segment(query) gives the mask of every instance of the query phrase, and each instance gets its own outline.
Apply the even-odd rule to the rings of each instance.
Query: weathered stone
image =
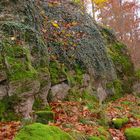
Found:
[[[4,96],[8,95],[7,94],[7,90],[5,85],[0,85],[0,100],[2,100]]]
[[[7,78],[6,72],[2,71],[0,71],[0,83],[6,80]]]
[[[51,88],[51,95],[52,99],[50,100],[54,101],[63,100],[68,94],[68,90],[69,92],[70,87],[67,83],[66,85],[63,81],[63,83],[56,85],[52,87]]]
[[[83,77],[83,83],[82,83],[84,87],[88,87],[91,80],[90,76],[88,74],[84,74]]]
[[[134,94],[139,94],[140,96],[140,83],[135,83],[133,86],[133,90]]]
[[[18,105],[14,107],[16,113],[21,114],[23,118],[24,118],[28,119],[32,117],[32,109],[34,101],[34,96],[30,96],[30,97],[24,99],[24,101],[22,97],[22,100]]]
[[[101,84],[100,82],[97,88],[97,97],[98,95],[100,105],[101,105],[103,101],[107,98],[107,94],[105,90]]]
[[[41,89],[40,92],[39,96],[42,101],[42,105],[45,107],[48,103],[47,99],[49,91],[51,87],[51,84],[48,80],[48,84]]]
[[[76,89],[80,91],[80,93],[84,93],[82,92],[86,91],[90,94],[93,94],[93,84],[91,76],[88,74],[83,74],[83,76],[82,80],[83,78],[82,83],[79,88],[81,89]],[[77,85],[76,84],[76,86],[77,86]]]
[[[46,107],[46,106],[48,103],[47,99],[49,91],[51,88],[51,84],[49,72],[45,72],[47,73],[41,73],[40,78],[41,76],[41,83],[42,81],[41,87],[39,93],[39,98],[41,99],[42,103],[42,107]]]
[[[27,87],[27,91],[23,92],[22,92],[18,94],[17,95],[20,100],[20,104],[19,102],[18,105],[14,107],[16,112],[17,113],[21,114],[23,117],[24,118],[31,118],[32,112],[32,108],[34,103],[34,99],[35,93],[36,95],[39,91],[40,87],[40,82],[38,81],[31,81],[29,84],[27,81],[26,85],[27,84],[26,86],[20,83],[19,85],[21,85],[20,89],[21,88],[25,87],[24,88],[26,89]],[[13,91],[16,91],[17,90],[15,87]],[[19,87],[17,88],[19,89]]]

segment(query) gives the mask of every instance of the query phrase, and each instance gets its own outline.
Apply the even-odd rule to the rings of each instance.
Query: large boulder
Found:
[[[128,83],[125,81],[130,81],[129,79],[130,73],[129,68],[133,68],[130,62],[129,56],[125,53],[126,51],[124,45],[120,44],[109,30],[105,29],[97,24],[78,4],[71,0],[56,0],[58,1],[46,0],[37,1],[29,0],[21,0],[23,1],[15,0],[1,0],[0,11],[0,67],[0,101],[3,105],[7,101],[5,107],[6,113],[2,113],[3,117],[8,116],[7,113],[16,112],[20,117],[29,118],[32,116],[33,108],[42,110],[48,103],[48,94],[50,90],[54,101],[63,100],[70,91],[76,93],[76,92],[81,93],[85,90],[92,93],[97,79],[100,86],[96,86],[98,94],[97,95],[102,102],[109,95],[122,92],[122,85],[119,83]],[[128,85],[123,87],[131,87],[131,84]],[[118,78],[120,82],[116,82],[117,78]],[[7,104],[11,104],[11,106],[7,106]],[[5,100],[6,97],[9,100]]]

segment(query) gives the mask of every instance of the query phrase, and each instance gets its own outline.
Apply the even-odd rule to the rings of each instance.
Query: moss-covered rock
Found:
[[[0,101],[0,121],[12,121],[10,120],[14,121],[12,120],[18,120],[21,116],[18,115],[14,113],[14,111],[12,107],[15,106],[16,102],[20,101],[18,100],[20,99],[16,96],[15,95],[8,97],[4,97],[3,100]]]
[[[117,73],[118,81],[119,79],[122,83],[121,84],[121,88],[122,88],[121,92],[126,93],[130,93],[132,90],[133,81],[134,75],[134,71],[133,62],[132,64],[131,59],[127,49],[127,46],[122,43],[118,41],[117,40],[112,30],[106,28],[102,28],[102,33],[105,39],[107,46],[106,44],[107,48],[108,54],[112,60],[115,66],[115,67]],[[118,90],[117,93],[115,94],[118,94]],[[120,90],[119,91],[120,93]]]
[[[112,121],[113,124],[115,128],[119,129],[130,120],[127,118],[114,118]]]
[[[40,95],[39,98],[44,105],[47,94],[47,92],[49,85],[49,72],[43,72],[39,69],[48,69],[49,60],[46,42],[41,32],[41,28],[45,25],[40,21],[44,21],[43,16],[39,14],[41,9],[36,7],[34,2],[30,0],[28,1],[24,0],[22,1],[16,0],[16,3],[13,3],[13,0],[8,0],[5,5],[1,4],[3,8],[0,10],[0,14],[6,18],[0,18],[1,23],[0,24],[1,31],[0,36],[2,36],[0,40],[0,73],[4,71],[6,75],[6,79],[2,79],[3,83],[0,83],[0,94],[2,93],[3,85],[6,87],[6,96],[11,96],[6,98],[17,97],[12,100],[15,101],[14,105],[6,107],[6,113],[0,113],[0,114],[4,114],[3,117],[5,119],[9,117],[7,112],[11,112],[11,110],[16,114],[20,115],[25,118],[27,117],[31,117],[32,108],[34,101],[34,97],[39,91]],[[32,20],[36,14],[36,21]],[[46,84],[42,86],[42,80]],[[5,3],[5,1],[1,0],[1,3]],[[17,18],[21,16],[23,18]],[[7,5],[8,7],[9,10],[7,10]],[[45,100],[41,100],[42,98]],[[6,14],[5,12],[6,9]]]
[[[51,121],[51,122],[54,121],[55,114],[53,113],[55,112],[49,111],[37,111],[36,114],[37,116],[36,121],[40,123],[46,124]]]
[[[14,140],[74,140],[70,135],[64,132],[58,128],[53,126],[49,126],[38,123],[34,123],[36,124],[33,124],[23,127],[16,136]]]
[[[10,0],[5,3],[5,0],[1,0],[0,14],[5,16],[0,17],[0,27],[1,31],[0,34],[1,38],[0,43],[0,72],[3,71],[6,73],[6,77],[5,82],[0,84],[6,86],[6,95],[15,95],[20,98],[20,102],[16,99],[16,106],[12,106],[14,110],[15,114],[20,114],[23,118],[31,117],[33,103],[36,110],[42,110],[47,104],[49,90],[55,85],[66,81],[71,87],[75,87],[69,91],[78,94],[75,96],[80,96],[81,91],[85,90],[84,79],[84,74],[89,74],[91,83],[87,88],[88,93],[92,93],[93,80],[101,79],[102,83],[106,84],[106,81],[112,82],[113,87],[109,88],[115,88],[116,94],[122,92],[122,86],[118,81],[113,83],[117,78],[117,73],[119,76],[119,80],[122,81],[131,81],[127,76],[131,76],[131,70],[133,70],[129,56],[125,54],[127,52],[124,45],[120,43],[110,34],[108,30],[103,29],[95,22],[92,19],[88,14],[82,12],[82,10],[78,5],[74,6],[71,2],[63,0],[58,4],[55,4],[49,0],[43,1],[21,0],[23,1],[16,0],[15,4]],[[94,104],[88,103],[89,108],[93,108]],[[111,39],[107,43],[104,41]],[[128,83],[126,87],[131,87]],[[33,97],[38,98],[36,101]],[[38,84],[34,84],[35,81]],[[8,106],[7,110],[10,110]],[[120,82],[123,83],[127,83],[127,82]],[[80,90],[76,90],[80,88]]]
[[[140,140],[140,128],[127,128],[125,131],[125,135],[127,139],[128,140]]]

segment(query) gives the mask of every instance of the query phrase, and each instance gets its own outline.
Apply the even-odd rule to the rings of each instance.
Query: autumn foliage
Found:
[[[139,4],[137,0],[128,1],[118,0],[110,0],[106,2],[105,1],[104,6],[100,7],[96,5],[96,10],[94,10],[98,12],[97,21],[101,23],[105,26],[107,26],[115,31],[118,38],[121,41],[127,45],[131,55],[132,59],[134,63],[137,68],[140,67],[140,63],[139,61],[140,57],[139,53],[140,55],[140,29],[139,24],[140,26],[139,8],[140,8]]]

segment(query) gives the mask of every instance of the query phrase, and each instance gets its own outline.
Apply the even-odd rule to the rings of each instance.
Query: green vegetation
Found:
[[[57,61],[53,61],[55,62],[50,62],[50,66],[49,64],[50,68],[49,66],[50,70],[50,73],[52,85],[54,85],[60,82],[59,81],[59,80],[65,78],[66,76],[62,70],[62,65]]]
[[[49,126],[38,123],[33,123],[35,124],[28,125],[22,128],[16,136],[14,140],[73,140],[73,138],[68,134],[64,132],[58,128],[54,126]]]
[[[118,79],[113,81],[112,82],[107,84],[106,87],[109,88],[114,88],[115,94],[110,96],[107,100],[108,101],[114,101],[119,98],[123,96],[124,90],[123,89],[123,85],[121,80]]]
[[[115,128],[119,129],[130,120],[127,118],[114,118],[112,121],[113,124]]]
[[[122,67],[122,71],[129,75],[130,73],[131,75],[130,71],[131,71],[133,67],[132,68],[132,64],[130,60],[129,56],[126,55],[122,53],[122,52],[126,50],[126,46],[123,44],[119,43],[115,43],[112,47],[111,46],[109,51],[108,51],[112,59],[116,66],[117,65],[121,65]]]
[[[125,135],[127,139],[128,140],[140,140],[140,128],[127,128],[125,131]]]
[[[16,113],[15,115],[14,111],[12,107],[19,101],[19,98],[15,95],[14,95],[10,97],[4,97],[4,99],[0,101],[0,121],[8,121],[19,120],[20,118],[20,116],[16,116]]]
[[[99,126],[98,131],[100,134],[100,136],[101,140],[105,140],[108,139],[106,140],[110,139],[110,135],[107,129],[103,127],[100,127]],[[107,126],[106,125],[106,127],[107,127]]]
[[[134,75],[134,69],[133,65],[131,61],[131,59],[128,53],[126,45],[125,45],[122,43],[117,41],[115,35],[112,31],[111,29],[103,27],[102,31],[102,35],[104,36],[107,46],[107,51],[109,56],[112,60],[115,66],[118,78],[118,80],[116,80],[121,82],[121,93],[128,93],[132,92],[132,86]],[[119,87],[119,92],[117,89],[116,93],[119,93],[119,96],[116,98],[123,96],[120,93],[120,89]],[[125,77],[127,78],[124,78]]]
[[[37,1],[27,0],[23,1],[17,0],[0,1],[0,11],[2,15],[0,18],[0,73],[4,71],[7,75],[0,82],[0,95],[2,92],[2,99],[0,102],[0,121],[23,120],[22,123],[23,128],[19,132],[14,140],[72,140],[77,138],[81,139],[96,140],[106,140],[110,139],[110,135],[108,131],[110,119],[113,117],[112,123],[115,128],[119,129],[130,120],[127,118],[121,118],[121,112],[124,111],[124,114],[139,116],[138,109],[129,110],[137,106],[131,103],[131,97],[129,97],[130,101],[125,99],[120,101],[120,105],[113,101],[120,97],[122,97],[123,93],[131,92],[133,73],[133,65],[127,52],[126,46],[118,41],[111,31],[110,29],[104,29],[83,12],[82,0],[73,0],[67,3],[50,1]],[[67,97],[67,101],[54,103],[50,103],[50,108],[44,107],[51,96],[51,86],[59,84],[61,85],[62,81],[69,85],[70,89]],[[108,88],[107,96],[111,102],[103,102],[102,106],[100,107],[97,97],[99,95],[99,99],[104,99],[98,94],[97,94],[94,83],[98,78],[103,87],[106,92]],[[48,124],[53,121],[53,125],[58,125],[59,121],[60,123],[59,127],[65,130],[74,131],[73,138],[68,134],[53,126],[43,125],[44,124]],[[133,134],[140,132],[135,130],[126,130],[126,136],[133,140]],[[135,77],[140,78],[140,71],[136,71]],[[31,124],[34,120],[38,123]],[[110,92],[115,91],[114,96]],[[55,98],[59,97],[57,92]],[[116,105],[111,108],[114,102]],[[5,90],[3,99],[3,89]],[[109,84],[105,85],[106,81]],[[80,5],[82,6],[80,11]]]
[[[127,105],[131,105],[133,104],[129,101],[124,101],[122,102],[120,103],[122,104]]]
[[[37,78],[37,72],[32,66],[31,62],[31,58],[29,50],[28,49],[30,48],[25,48],[25,45],[24,47],[19,45],[13,44],[10,42],[3,42],[3,46],[4,52],[6,56],[5,55],[5,60],[7,64],[8,71],[9,77],[8,77],[10,81],[17,81],[22,80],[33,79]]]
[[[93,136],[89,138],[87,139],[89,140],[101,140],[99,137]]]
[[[47,124],[49,122],[53,122],[54,120],[55,115],[54,112],[50,111],[37,111],[35,114],[37,115],[36,122],[43,123],[43,124]]]
[[[140,70],[137,70],[135,73],[135,77],[138,79],[140,79]]]

